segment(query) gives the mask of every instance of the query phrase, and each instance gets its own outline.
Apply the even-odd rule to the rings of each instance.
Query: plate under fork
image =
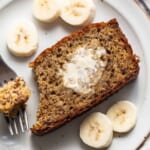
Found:
[[[16,116],[14,117],[7,116],[4,114],[5,119],[7,123],[9,131],[11,135],[15,135],[15,134],[17,135],[22,132],[24,132],[29,129],[28,120],[26,111],[25,107],[21,108],[20,108]],[[7,83],[8,82],[14,80],[17,76],[17,75],[4,61],[1,55],[0,57],[0,87]]]

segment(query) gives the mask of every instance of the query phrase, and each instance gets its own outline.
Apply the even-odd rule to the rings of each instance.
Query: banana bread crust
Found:
[[[92,24],[88,25],[82,29],[74,32],[70,35],[63,38],[54,45],[53,46],[42,51],[39,55],[33,62],[29,63],[29,67],[33,68],[37,66],[41,61],[41,58],[42,60],[44,56],[51,51],[52,51],[56,48],[60,46],[61,44],[66,42],[79,35],[83,35],[88,29],[89,31],[89,28],[94,28],[101,27],[99,28],[104,27],[109,25],[112,26],[110,25],[117,26],[118,28],[118,33],[122,40],[126,45],[126,46],[130,53],[133,53],[131,46],[128,42],[128,40],[124,34],[123,33],[116,19],[113,19],[111,20],[106,23],[105,22],[97,23]],[[133,55],[133,59],[137,59],[136,60],[138,64],[139,60],[137,56],[135,55]]]
[[[120,69],[122,73],[118,78],[118,82],[117,84],[117,80],[114,80],[113,84],[109,83],[108,80],[103,84],[108,88],[104,91],[103,89],[101,93],[97,93],[93,96],[86,95],[89,96],[88,102],[82,103],[78,103],[79,106],[75,109],[73,108],[69,109],[70,111],[69,113],[64,115],[62,113],[62,116],[51,120],[51,117],[45,116],[45,113],[43,117],[42,115],[42,109],[47,109],[49,108],[45,104],[45,108],[40,107],[44,105],[42,104],[43,98],[44,100],[43,96],[40,96],[40,103],[38,112],[37,117],[37,121],[33,126],[31,129],[32,133],[39,135],[42,135],[48,132],[57,128],[76,117],[80,115],[84,112],[95,106],[103,101],[118,90],[129,82],[137,77],[139,70],[139,60],[137,56],[133,54],[132,48],[131,47],[127,39],[121,30],[118,23],[116,19],[113,19],[106,23],[102,22],[103,23],[95,23],[87,26],[81,30],[74,32],[70,35],[57,42],[57,43],[50,48],[48,48],[41,53],[35,60],[28,65],[33,69],[34,75],[38,85],[40,93],[42,95],[43,90],[39,80],[41,80],[39,73],[37,68],[43,63],[45,57],[50,54],[49,53],[55,52],[58,48],[62,46],[62,43],[66,43],[77,37],[81,37],[90,30],[93,29],[97,29],[100,33],[102,32],[98,30],[106,27],[110,27],[111,32],[115,32],[113,30],[114,27],[117,36],[119,37],[120,43],[118,43],[115,41],[113,41],[114,43],[119,45],[119,50],[122,46],[128,58],[121,56],[125,61],[129,60],[129,65],[131,65],[131,67],[125,66],[124,68]],[[115,57],[119,54],[109,54]],[[113,66],[108,66],[106,70],[111,68]],[[120,61],[115,58],[115,62]],[[46,99],[50,102],[50,97]],[[109,37],[111,41],[112,36],[107,36]],[[113,62],[109,64],[113,65]],[[66,107],[63,104],[62,107]],[[67,100],[68,104],[66,105],[69,105],[69,103]],[[57,110],[56,112],[53,113],[57,113]],[[110,53],[110,51],[107,52]],[[110,61],[112,61],[111,58]],[[78,93],[77,96],[79,96]],[[113,73],[112,76],[113,78]],[[46,119],[44,118],[47,117]]]

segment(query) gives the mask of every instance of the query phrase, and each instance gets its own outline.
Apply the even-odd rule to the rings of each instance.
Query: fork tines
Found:
[[[24,109],[20,109],[17,116],[15,117],[11,117],[5,116],[5,119],[8,125],[8,128],[11,135],[17,135],[21,132],[24,132],[29,129],[28,121],[27,116],[26,110]]]

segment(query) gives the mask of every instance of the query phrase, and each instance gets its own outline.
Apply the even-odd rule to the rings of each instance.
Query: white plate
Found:
[[[134,150],[138,145],[145,135],[150,129],[150,118],[148,115],[150,112],[149,105],[150,107],[150,100],[149,102],[150,95],[148,91],[150,90],[149,82],[150,60],[148,57],[150,55],[149,46],[150,25],[146,18],[134,3],[135,2],[128,0],[124,1],[116,0],[114,4],[114,0],[108,0],[103,2],[99,0],[95,0],[97,10],[94,22],[105,21],[115,17],[119,20],[120,25],[127,37],[132,46],[135,53],[140,56],[140,72],[137,80],[129,84],[114,95],[109,98],[108,100],[94,108],[80,117],[72,121],[66,125],[46,135],[41,137],[35,136],[28,132],[19,136],[15,136],[11,137],[8,132],[6,123],[1,115],[0,118],[0,150],[89,150],[90,148],[86,147],[80,140],[78,135],[80,122],[90,113],[96,111],[106,112],[109,106],[113,104],[115,101],[125,99],[130,100],[136,104],[138,108],[138,120],[137,125],[133,131],[126,135],[122,137],[114,137],[112,144],[109,148],[109,150]],[[27,65],[31,61],[45,48],[49,47],[61,38],[68,34],[77,29],[77,28],[69,26],[64,23],[59,18],[56,22],[49,24],[43,24],[35,20],[32,16],[32,0],[15,0],[0,10],[0,53],[8,64],[13,68],[14,68],[18,75],[23,76],[24,78],[32,89],[32,95],[28,103],[27,109],[29,118],[29,122],[30,128],[35,121],[36,112],[38,103],[38,92],[34,83],[33,77],[32,73],[30,69]],[[17,58],[13,56],[7,51],[6,44],[6,35],[8,30],[13,22],[18,19],[24,19],[33,21],[36,25],[38,29],[39,33],[39,39],[40,43],[38,51],[35,55],[29,58],[23,59]]]

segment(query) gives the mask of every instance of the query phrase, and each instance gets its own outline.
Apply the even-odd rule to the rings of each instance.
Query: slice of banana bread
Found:
[[[31,130],[35,134],[40,135],[52,130],[58,127],[96,105],[118,90],[130,81],[130,80],[135,79],[139,71],[139,61],[137,56],[133,54],[132,49],[128,42],[127,38],[125,36],[122,32],[115,18],[106,23],[97,23],[89,25],[79,31],[77,31],[59,41],[52,47],[47,49],[40,54],[35,60],[36,61],[30,63],[30,67],[32,67],[39,90],[40,94],[40,98],[39,107],[37,114],[37,122],[33,126]]]

